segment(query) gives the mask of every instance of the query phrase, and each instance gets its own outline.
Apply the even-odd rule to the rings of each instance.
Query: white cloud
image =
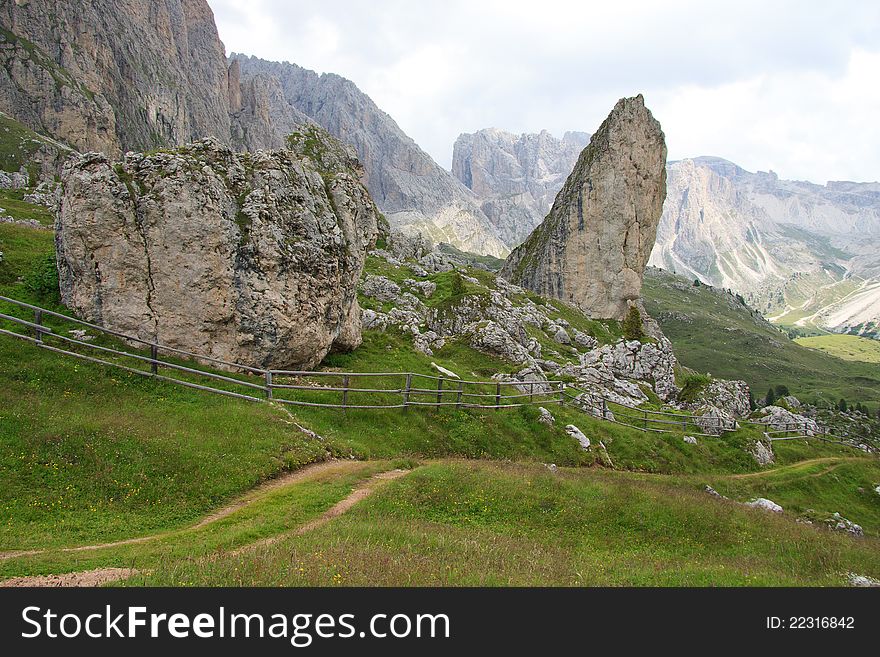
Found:
[[[334,72],[351,79],[442,165],[449,166],[453,141],[459,133],[493,125],[516,132],[594,130],[620,96],[642,92],[666,131],[671,158],[709,154],[725,157],[751,169],[773,169],[782,176],[812,179],[880,179],[880,135],[876,126],[880,107],[877,82],[880,60],[880,3],[870,1],[849,3],[740,0],[733,4],[691,0],[594,2],[483,0],[412,1],[396,0],[306,2],[298,0],[210,0],[226,48],[270,59],[291,61],[320,72]]]

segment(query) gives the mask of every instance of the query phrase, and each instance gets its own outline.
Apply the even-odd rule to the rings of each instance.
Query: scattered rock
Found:
[[[754,442],[748,450],[757,463],[762,466],[774,463],[775,461],[775,456],[772,448],[772,444],[769,440],[758,440]]]
[[[578,441],[581,445],[584,450],[589,449],[591,444],[590,441],[584,433],[577,427],[574,425],[570,424],[565,427],[566,434],[567,433]]]
[[[384,276],[376,275],[368,275],[360,285],[362,293],[366,296],[384,302],[391,302],[397,300],[401,292],[400,286],[398,284]]]
[[[697,443],[697,438],[693,436],[687,436],[687,435],[683,437],[684,442],[690,444],[696,445]]]
[[[438,370],[441,373],[448,377],[457,379],[461,378],[457,374],[446,368],[439,365],[434,362],[431,362],[431,366]]]
[[[773,405],[764,407],[760,412],[760,421],[766,423],[770,429],[777,431],[796,431],[805,430],[805,436],[811,436],[818,434],[820,431],[818,424],[812,419],[803,415],[796,414],[784,408]]]
[[[549,464],[545,464],[545,466],[550,472],[555,473],[559,470],[555,463],[551,463]]]
[[[780,513],[783,512],[783,508],[774,502],[766,498],[757,498],[745,503],[746,506],[757,508],[776,513]]]
[[[543,424],[552,426],[555,422],[555,418],[550,411],[543,407],[538,407],[539,415],[539,422],[543,423]]]
[[[818,512],[812,509],[807,509],[799,518],[799,520],[809,524],[822,524],[832,530],[843,532],[859,537],[864,535],[863,528],[859,525],[843,517],[837,512],[831,514]]]
[[[872,577],[849,572],[846,577],[850,586],[859,587],[880,587],[880,580],[876,579]]]
[[[720,409],[729,415],[735,418],[748,416],[751,411],[750,400],[750,391],[747,383],[743,381],[733,380],[713,379],[700,393],[698,399],[687,406],[691,410],[704,406],[711,406]]]
[[[729,431],[735,429],[737,425],[735,418],[726,411],[710,405],[697,409],[694,422],[701,429],[704,434],[715,435],[719,435],[725,431]]]
[[[705,486],[705,491],[712,496],[721,499],[730,499],[718,493],[715,489],[708,485]]]
[[[781,401],[785,402],[790,408],[799,408],[803,405],[798,399],[798,398],[793,395],[782,396]]]
[[[93,340],[94,336],[90,335],[85,329],[72,329],[67,332],[75,339],[84,342],[88,342]]]

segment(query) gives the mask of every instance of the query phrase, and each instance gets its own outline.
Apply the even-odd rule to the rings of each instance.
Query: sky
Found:
[[[515,133],[547,130],[560,138],[566,130],[595,131],[619,97],[641,93],[665,132],[670,160],[705,155],[724,157],[751,171],[773,170],[782,177],[823,183],[829,180],[880,181],[880,2],[851,0],[678,1],[446,0],[209,0],[227,52],[240,52],[348,77],[443,167],[450,168],[454,141],[459,134],[493,126]]]

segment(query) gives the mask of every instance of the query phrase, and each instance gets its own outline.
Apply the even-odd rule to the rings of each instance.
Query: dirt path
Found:
[[[95,587],[103,584],[128,578],[138,573],[139,571],[127,568],[101,568],[96,570],[59,574],[15,577],[0,582],[0,587]]]
[[[319,527],[350,510],[353,506],[367,498],[383,483],[401,477],[410,471],[397,469],[379,473],[370,478],[365,484],[354,490],[345,498],[326,511],[320,516],[291,531],[285,532],[241,547],[229,553],[234,555],[273,544],[287,537],[302,535]]]
[[[258,485],[236,501],[208,515],[194,525],[180,529],[170,530],[151,535],[98,544],[61,548],[24,550],[0,552],[0,561],[20,557],[37,555],[49,552],[59,552],[66,553],[95,550],[142,543],[162,538],[181,531],[201,528],[224,518],[245,507],[274,490],[294,484],[322,474],[334,472],[346,472],[362,465],[362,461],[327,461],[309,465]]]
[[[830,464],[830,466],[817,473],[811,473],[805,476],[815,477],[824,475],[842,465],[846,462],[861,460],[861,457],[820,457],[806,460],[772,469],[754,472],[728,475],[724,476],[725,479],[741,479],[758,477],[791,471],[796,471],[808,468],[813,465],[825,463]]]

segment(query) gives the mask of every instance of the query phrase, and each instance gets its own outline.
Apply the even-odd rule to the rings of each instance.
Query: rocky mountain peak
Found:
[[[580,152],[590,139],[586,133],[568,132],[561,141],[544,129],[539,133],[517,135],[495,128],[486,128],[473,133],[466,133],[459,136],[454,145],[452,173],[481,200],[481,207],[503,241],[511,247],[518,245],[546,216],[559,189],[570,172]]]
[[[505,278],[541,294],[573,303],[593,317],[623,319],[631,304],[639,300],[643,272],[653,247],[666,193],[666,152],[665,139],[659,123],[645,106],[643,96],[620,100],[584,149],[547,217],[520,247],[509,256],[502,271]]]

